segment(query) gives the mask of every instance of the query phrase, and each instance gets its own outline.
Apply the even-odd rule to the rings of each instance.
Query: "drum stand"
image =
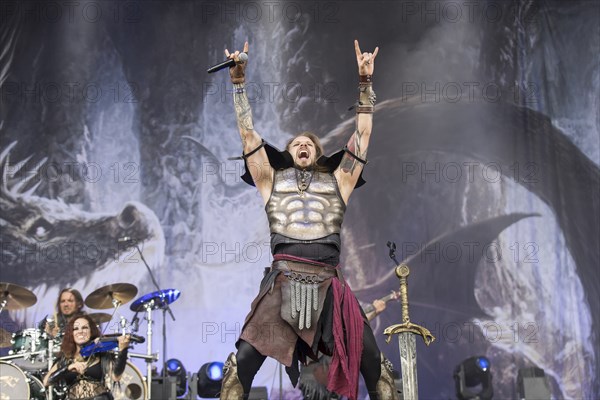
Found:
[[[53,365],[54,359],[54,348],[53,350],[54,344],[54,338],[49,338],[48,343],[48,372],[50,372]],[[46,400],[53,400],[54,390],[54,386],[50,385],[46,393]]]
[[[146,390],[147,400],[151,400],[152,364],[158,360],[158,354],[152,352],[152,333],[153,335],[152,327],[153,323],[152,312],[156,302],[152,300],[147,303],[144,306],[146,314],[147,326],[147,345],[146,354],[134,353],[129,353],[129,357],[144,359],[147,364]],[[113,318],[117,311],[117,310],[122,303],[118,299],[113,299],[112,301],[114,309],[111,319]],[[123,318],[121,322],[122,333],[125,334],[125,323]]]
[[[152,367],[150,363],[158,360],[157,356],[152,354],[152,325],[153,321],[152,316],[152,310],[156,304],[154,299],[145,305],[148,326],[147,331],[148,342],[147,347],[147,355],[142,358],[146,358],[147,365],[147,373],[146,382],[147,386],[148,400],[151,400],[152,372]],[[171,318],[175,321],[174,315],[170,308],[168,303],[163,304],[159,304],[163,310],[163,366],[162,370],[163,380],[166,376],[166,311],[170,314]],[[149,265],[145,259],[137,241],[133,241],[142,261],[145,266],[152,281],[157,290],[162,291]],[[145,357],[153,357],[151,359]]]
[[[158,360],[158,356],[156,353],[152,353],[152,326],[153,322],[152,313],[154,305],[154,299],[146,304],[144,306],[146,312],[147,328],[147,345],[146,354],[129,353],[130,357],[144,359],[147,364],[146,390],[148,400],[151,400],[152,372],[152,364]]]

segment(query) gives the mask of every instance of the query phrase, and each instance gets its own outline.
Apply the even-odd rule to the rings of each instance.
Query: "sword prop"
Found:
[[[416,340],[415,335],[421,336],[428,347],[435,339],[429,330],[425,328],[410,322],[408,306],[407,279],[410,273],[408,265],[399,263],[395,256],[396,245],[392,242],[386,243],[390,249],[390,257],[396,264],[395,272],[400,281],[400,296],[402,307],[402,318],[403,322],[389,327],[384,330],[384,334],[387,335],[386,342],[390,342],[392,335],[398,334],[398,338],[401,366],[404,400],[418,400],[417,356],[416,349]]]

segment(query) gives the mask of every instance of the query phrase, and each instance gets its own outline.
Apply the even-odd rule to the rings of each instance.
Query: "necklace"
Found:
[[[297,186],[298,190],[297,191],[300,196],[303,197],[305,192],[308,188],[312,180],[313,174],[309,171],[296,169],[296,174]]]

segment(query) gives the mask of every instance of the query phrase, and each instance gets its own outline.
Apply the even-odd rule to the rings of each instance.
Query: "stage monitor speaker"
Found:
[[[268,392],[266,387],[252,387],[249,394],[248,400],[268,400]]]
[[[164,381],[162,377],[155,377],[152,379],[151,396],[151,400],[177,400],[177,377],[167,376]]]
[[[523,368],[519,369],[517,379],[517,389],[520,400],[551,400],[551,392],[549,383],[543,369],[532,367],[528,368]]]

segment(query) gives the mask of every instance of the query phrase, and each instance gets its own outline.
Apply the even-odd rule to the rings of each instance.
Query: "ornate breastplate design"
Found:
[[[271,233],[277,233],[293,239],[304,240],[315,240],[336,233],[340,233],[343,218],[346,207],[339,193],[336,179],[332,174],[309,171],[300,171],[294,168],[290,168],[283,170],[275,171],[273,191],[266,207]]]

